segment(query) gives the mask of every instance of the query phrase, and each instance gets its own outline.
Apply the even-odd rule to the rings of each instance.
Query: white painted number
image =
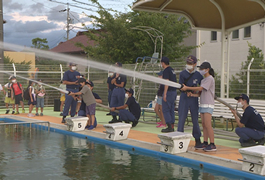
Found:
[[[164,151],[167,152],[168,150],[168,145],[166,145]]]
[[[81,128],[82,126],[82,124],[80,123],[78,123],[78,128]]]

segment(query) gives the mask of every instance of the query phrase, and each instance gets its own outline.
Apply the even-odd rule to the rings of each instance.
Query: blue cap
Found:
[[[94,87],[94,83],[91,81],[89,80],[87,81],[90,86],[93,87]]]
[[[169,64],[169,58],[165,57],[162,57],[161,62],[163,62]]]
[[[163,74],[163,70],[161,71],[155,74],[159,75],[157,76],[162,76]]]
[[[193,64],[197,63],[197,58],[195,56],[191,55],[189,55],[186,60],[186,62],[193,63]]]
[[[70,61],[69,66],[76,66],[78,64],[71,62]]]
[[[130,89],[126,89],[126,92],[128,92],[133,95],[134,93],[133,89],[131,87]]]
[[[249,105],[249,97],[245,94],[241,94],[240,96],[233,98],[237,100],[241,99],[246,100]]]

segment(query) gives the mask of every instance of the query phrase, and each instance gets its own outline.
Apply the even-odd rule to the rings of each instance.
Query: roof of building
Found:
[[[85,46],[92,45],[93,47],[94,43],[94,40],[89,40],[89,38],[83,33],[85,32],[78,32],[76,36],[73,38],[69,40],[64,42],[60,42],[57,46],[51,49],[50,50],[50,51],[60,53],[73,53],[84,52],[84,50],[80,47],[78,47],[74,44],[78,42],[83,44]]]

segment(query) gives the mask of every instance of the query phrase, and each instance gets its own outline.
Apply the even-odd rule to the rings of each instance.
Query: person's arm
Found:
[[[100,99],[95,99],[96,103],[100,103],[101,105],[102,101],[101,99]]]
[[[126,83],[122,82],[120,83],[122,84],[117,84],[115,80],[115,82],[114,85],[118,87],[124,87],[124,84]]]
[[[20,85],[22,92],[22,98],[24,98],[24,90],[21,84]]]
[[[164,85],[164,92],[163,99],[166,103],[167,101],[166,99],[167,97],[168,85]],[[169,81],[169,79],[164,79],[167,80]]]
[[[63,84],[70,85],[78,85],[78,80],[73,82],[67,81],[63,81]]]
[[[194,87],[190,87],[183,84],[183,87],[180,89],[183,91],[191,90],[192,91],[202,91],[203,89],[203,87],[202,86]]]
[[[74,92],[76,93],[72,92],[68,95],[74,96],[75,95],[82,95],[82,94],[81,90],[80,92]]]
[[[14,98],[14,92],[12,87],[11,89],[11,100],[15,99]]]
[[[112,107],[111,110],[112,111],[124,109],[125,109],[129,106],[127,104],[123,104],[125,105],[117,107]]]
[[[240,122],[240,119],[237,114],[237,111],[235,110],[230,109],[233,114],[235,117],[236,122],[237,124],[240,128],[244,127],[244,124]]]

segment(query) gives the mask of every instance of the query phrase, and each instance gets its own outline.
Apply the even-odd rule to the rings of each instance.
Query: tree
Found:
[[[124,13],[115,12],[113,15],[99,4],[97,0],[92,1],[99,7],[98,14],[88,16],[94,20],[92,21],[94,28],[92,29],[88,29],[87,35],[89,39],[94,40],[96,44],[85,46],[81,43],[77,43],[77,46],[82,47],[87,54],[96,60],[111,63],[118,61],[125,63],[135,63],[135,59],[138,57],[148,56],[152,56],[154,49],[154,44],[146,32],[132,29],[133,27],[140,26],[146,26],[154,28],[158,30],[164,34],[163,54],[173,60],[188,56],[191,50],[195,48],[195,46],[186,46],[182,45],[184,38],[185,38],[192,34],[189,23],[184,23],[185,19],[175,15],[155,13],[135,11]],[[160,52],[160,41],[156,44],[158,48],[157,52]]]
[[[239,72],[232,76],[232,77],[230,81],[230,94],[234,94],[237,95],[243,93],[247,93],[247,69],[250,62],[253,57],[255,59],[254,60],[251,66],[251,70],[252,69],[258,70],[265,69],[264,64],[264,54],[263,54],[261,49],[260,49],[248,42],[249,51],[248,49],[249,54],[246,61],[241,64],[241,68]],[[265,94],[264,88],[264,84],[262,83],[264,79],[265,73],[264,71],[260,71],[258,72],[251,72],[250,75],[250,97],[254,99],[263,99],[265,98],[264,94]]]
[[[32,47],[37,49],[48,50],[49,48],[50,47],[46,44],[48,43],[47,38],[42,38],[44,39],[39,38],[35,38],[33,39],[32,40],[32,44],[33,46]]]

